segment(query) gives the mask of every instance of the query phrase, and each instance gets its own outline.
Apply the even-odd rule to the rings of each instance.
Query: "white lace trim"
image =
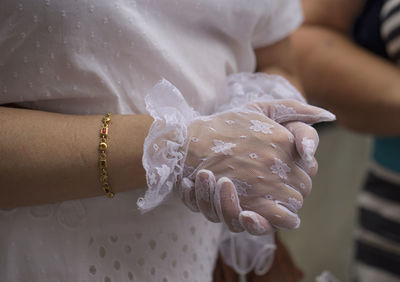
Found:
[[[221,91],[225,91],[229,98],[229,102],[223,105],[217,106],[216,112],[221,112],[235,108],[240,108],[249,103],[264,101],[268,101],[280,99],[294,99],[304,103],[306,102],[301,93],[284,78],[277,75],[269,75],[262,73],[238,73],[228,76],[225,88]],[[290,110],[281,108],[276,111]]]
[[[184,147],[187,136],[187,125],[199,115],[187,104],[179,90],[164,78],[155,86],[145,98],[146,108],[154,120],[144,143],[143,166],[146,171],[146,176],[148,189],[143,197],[138,199],[137,205],[142,212],[146,212],[154,208],[162,202],[172,190],[177,177],[181,175],[183,170],[182,164],[185,149]],[[165,136],[169,136],[167,140]]]

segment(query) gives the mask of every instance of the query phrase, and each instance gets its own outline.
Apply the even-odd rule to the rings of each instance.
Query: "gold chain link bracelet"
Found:
[[[107,142],[107,140],[109,132],[109,125],[111,121],[111,113],[108,113],[103,117],[102,122],[102,126],[100,132],[100,136],[99,151],[100,155],[99,158],[100,178],[102,186],[102,188],[108,198],[113,198],[115,194],[112,190],[110,185],[108,181],[107,162],[107,156],[106,152],[108,147]]]

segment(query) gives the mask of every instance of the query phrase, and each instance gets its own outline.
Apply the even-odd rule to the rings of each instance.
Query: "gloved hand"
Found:
[[[311,176],[317,172],[317,164],[313,156],[318,144],[318,134],[309,124],[333,120],[334,116],[325,110],[305,104],[295,100],[273,100],[266,102],[251,103],[242,107],[207,117],[201,117],[190,124],[188,130],[189,143],[186,156],[184,173],[179,188],[184,203],[193,211],[200,211],[211,221],[216,222],[223,221],[231,231],[238,232],[245,230],[254,235],[270,233],[276,228],[292,229],[297,227],[300,222],[297,212],[303,204],[303,199],[311,190]]]
[[[143,212],[147,212],[161,203],[170,195],[174,186],[178,186],[182,199],[191,210],[200,211],[212,221],[224,221],[232,231],[240,231],[244,228],[252,234],[262,234],[270,232],[275,228],[293,228],[299,225],[299,219],[296,213],[311,188],[310,175],[316,174],[317,164],[313,156],[318,143],[318,137],[315,131],[308,125],[316,122],[333,120],[334,116],[325,110],[307,105],[299,92],[281,77],[262,74],[239,73],[228,76],[226,86],[228,103],[220,106],[216,110],[217,114],[202,117],[188,105],[178,90],[166,80],[159,81],[146,98],[146,107],[154,120],[144,144],[143,165],[146,171],[148,188],[144,197],[137,200],[138,207]]]

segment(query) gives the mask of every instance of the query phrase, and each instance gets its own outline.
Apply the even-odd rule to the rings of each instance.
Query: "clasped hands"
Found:
[[[183,149],[185,155],[183,176],[178,180],[178,190],[185,205],[193,211],[200,212],[211,222],[223,222],[233,232],[246,231],[254,235],[261,235],[270,233],[277,229],[295,229],[301,222],[297,213],[302,206],[304,198],[310,193],[312,185],[311,177],[317,173],[317,163],[314,156],[319,141],[317,132],[310,124],[334,120],[335,116],[325,110],[290,99],[250,103],[231,110],[209,116],[203,116],[196,119],[188,125],[188,139]]]

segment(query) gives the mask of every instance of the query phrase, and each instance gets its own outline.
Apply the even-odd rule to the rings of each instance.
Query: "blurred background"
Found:
[[[312,281],[324,270],[328,270],[343,282],[349,281],[350,265],[353,244],[352,239],[356,217],[356,196],[363,182],[371,146],[371,141],[368,136],[357,134],[334,124],[324,124],[316,129],[320,134],[320,144],[316,156],[319,163],[319,170],[317,176],[313,180],[313,191],[306,199],[303,207],[300,212],[302,222],[299,229],[292,231],[280,232],[281,237],[288,247],[296,263],[303,271],[305,276],[303,280],[307,282]]]

